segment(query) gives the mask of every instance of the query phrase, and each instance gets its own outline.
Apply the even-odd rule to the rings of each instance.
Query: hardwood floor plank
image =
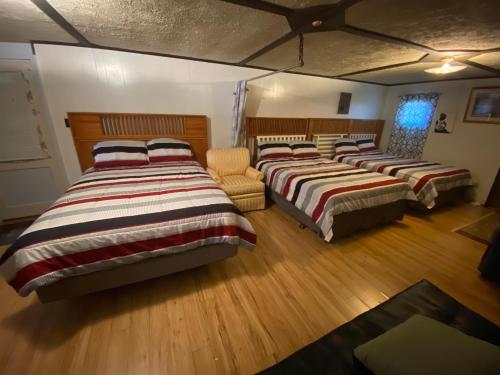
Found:
[[[300,228],[296,222],[276,206],[247,214],[258,235],[258,246],[252,253],[241,249],[236,257],[217,263],[158,279],[74,299],[41,305],[34,295],[24,299],[18,296],[5,284],[0,285],[0,374],[176,374],[180,373],[211,374],[252,373],[266,368],[421,279],[426,278],[462,303],[495,323],[500,325],[500,287],[480,278],[477,266],[486,247],[482,244],[452,231],[489,213],[488,209],[464,204],[440,209],[430,214],[415,213],[407,215],[403,221],[373,229],[330,244],[325,243],[309,230]]]

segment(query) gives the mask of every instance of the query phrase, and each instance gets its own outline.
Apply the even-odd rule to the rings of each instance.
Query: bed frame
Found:
[[[384,120],[319,119],[283,118],[264,118],[252,117],[247,119],[247,144],[253,147],[253,154],[255,159],[257,143],[261,141],[286,141],[311,139],[321,134],[331,135],[336,139],[344,137],[361,138],[371,137],[375,141],[380,138]],[[336,215],[333,228],[334,240],[374,226],[402,219],[408,205],[404,200],[384,205]],[[266,187],[266,195],[282,209],[304,226],[321,236],[321,230],[312,219],[279,194]],[[338,129],[346,132],[340,133],[332,133],[332,129]]]
[[[147,114],[102,113],[69,113],[68,117],[81,168],[85,170],[93,165],[92,147],[96,142],[108,140],[130,139],[147,141],[154,138],[165,137],[170,137],[190,142],[196,159],[205,166],[208,146],[207,116],[189,115]],[[99,271],[62,280],[40,288],[36,291],[41,302],[48,302],[118,287],[150,279],[193,268],[236,255],[238,245],[217,244],[204,246],[183,252],[151,258],[140,262],[124,265],[107,270]]]
[[[335,216],[334,223],[332,228],[333,232],[333,241],[376,226],[389,223],[396,220],[402,220],[408,205],[407,200],[398,201],[383,205],[354,211],[340,214]],[[323,238],[320,227],[307,215],[279,194],[266,187],[266,193],[269,198],[284,211],[300,223],[304,227],[308,228]]]

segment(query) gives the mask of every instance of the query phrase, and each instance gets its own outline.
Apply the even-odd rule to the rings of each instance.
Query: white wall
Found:
[[[81,174],[70,131],[63,123],[67,112],[81,111],[170,113],[207,115],[210,119],[212,147],[230,146],[234,82],[261,74],[266,71],[231,66],[113,51],[61,46],[37,45],[36,50],[38,66],[57,141],[63,157],[64,165],[69,182],[73,181]],[[379,118],[386,89],[380,86],[290,74],[280,74],[262,80],[252,81],[247,102],[247,116],[335,117],[339,94],[344,91],[353,93],[350,114],[344,117],[359,118]]]
[[[386,122],[380,145],[385,149],[388,143],[398,102],[398,96],[411,93],[419,93],[436,92],[441,93],[435,113],[446,112],[455,115],[455,124],[453,132],[449,134],[434,133],[431,129],[423,151],[423,159],[430,160],[470,169],[477,187],[475,189],[475,200],[481,203],[485,202],[500,165],[500,125],[490,124],[466,123],[462,121],[466,108],[471,88],[485,86],[500,86],[500,79],[483,79],[479,80],[473,80],[453,81],[437,83],[395,86],[389,88],[387,94],[382,117]]]

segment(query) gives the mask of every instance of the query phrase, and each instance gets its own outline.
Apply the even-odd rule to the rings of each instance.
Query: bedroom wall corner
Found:
[[[404,94],[434,92],[440,93],[436,114],[443,112],[450,114],[454,119],[454,128],[451,134],[443,134],[437,133],[431,128],[425,144],[422,159],[435,161],[471,170],[475,185],[473,197],[474,201],[480,204],[484,204],[492,185],[500,164],[500,124],[465,123],[463,120],[471,88],[489,86],[500,86],[500,78],[490,78],[492,79],[464,80],[395,86],[389,87],[382,114],[382,118],[386,121],[384,131],[381,140],[381,148],[386,149],[390,137],[399,96]]]

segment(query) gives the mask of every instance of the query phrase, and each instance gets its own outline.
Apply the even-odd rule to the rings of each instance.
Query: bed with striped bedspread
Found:
[[[394,156],[377,151],[361,153],[356,155],[343,155],[335,156],[333,160],[354,166],[396,177],[408,181],[414,192],[417,198],[423,205],[429,209],[434,207],[440,191],[447,191],[454,188],[468,186],[472,185],[472,178],[469,170],[452,167],[433,162],[409,159]]]
[[[38,288],[66,278],[138,262],[149,258],[186,251],[206,245],[221,244],[240,245],[251,250],[256,242],[256,235],[251,225],[216,183],[197,162],[187,161],[93,170],[89,170],[75,183],[9,247],[0,259],[0,271],[9,284],[23,296]]]
[[[401,200],[415,200],[414,194],[406,181],[361,169],[324,158],[312,158],[308,159],[285,159],[263,160],[257,162],[256,168],[264,173],[266,184],[269,188],[281,195],[311,218],[320,228],[326,242],[333,238],[332,227],[335,215],[387,204]]]

